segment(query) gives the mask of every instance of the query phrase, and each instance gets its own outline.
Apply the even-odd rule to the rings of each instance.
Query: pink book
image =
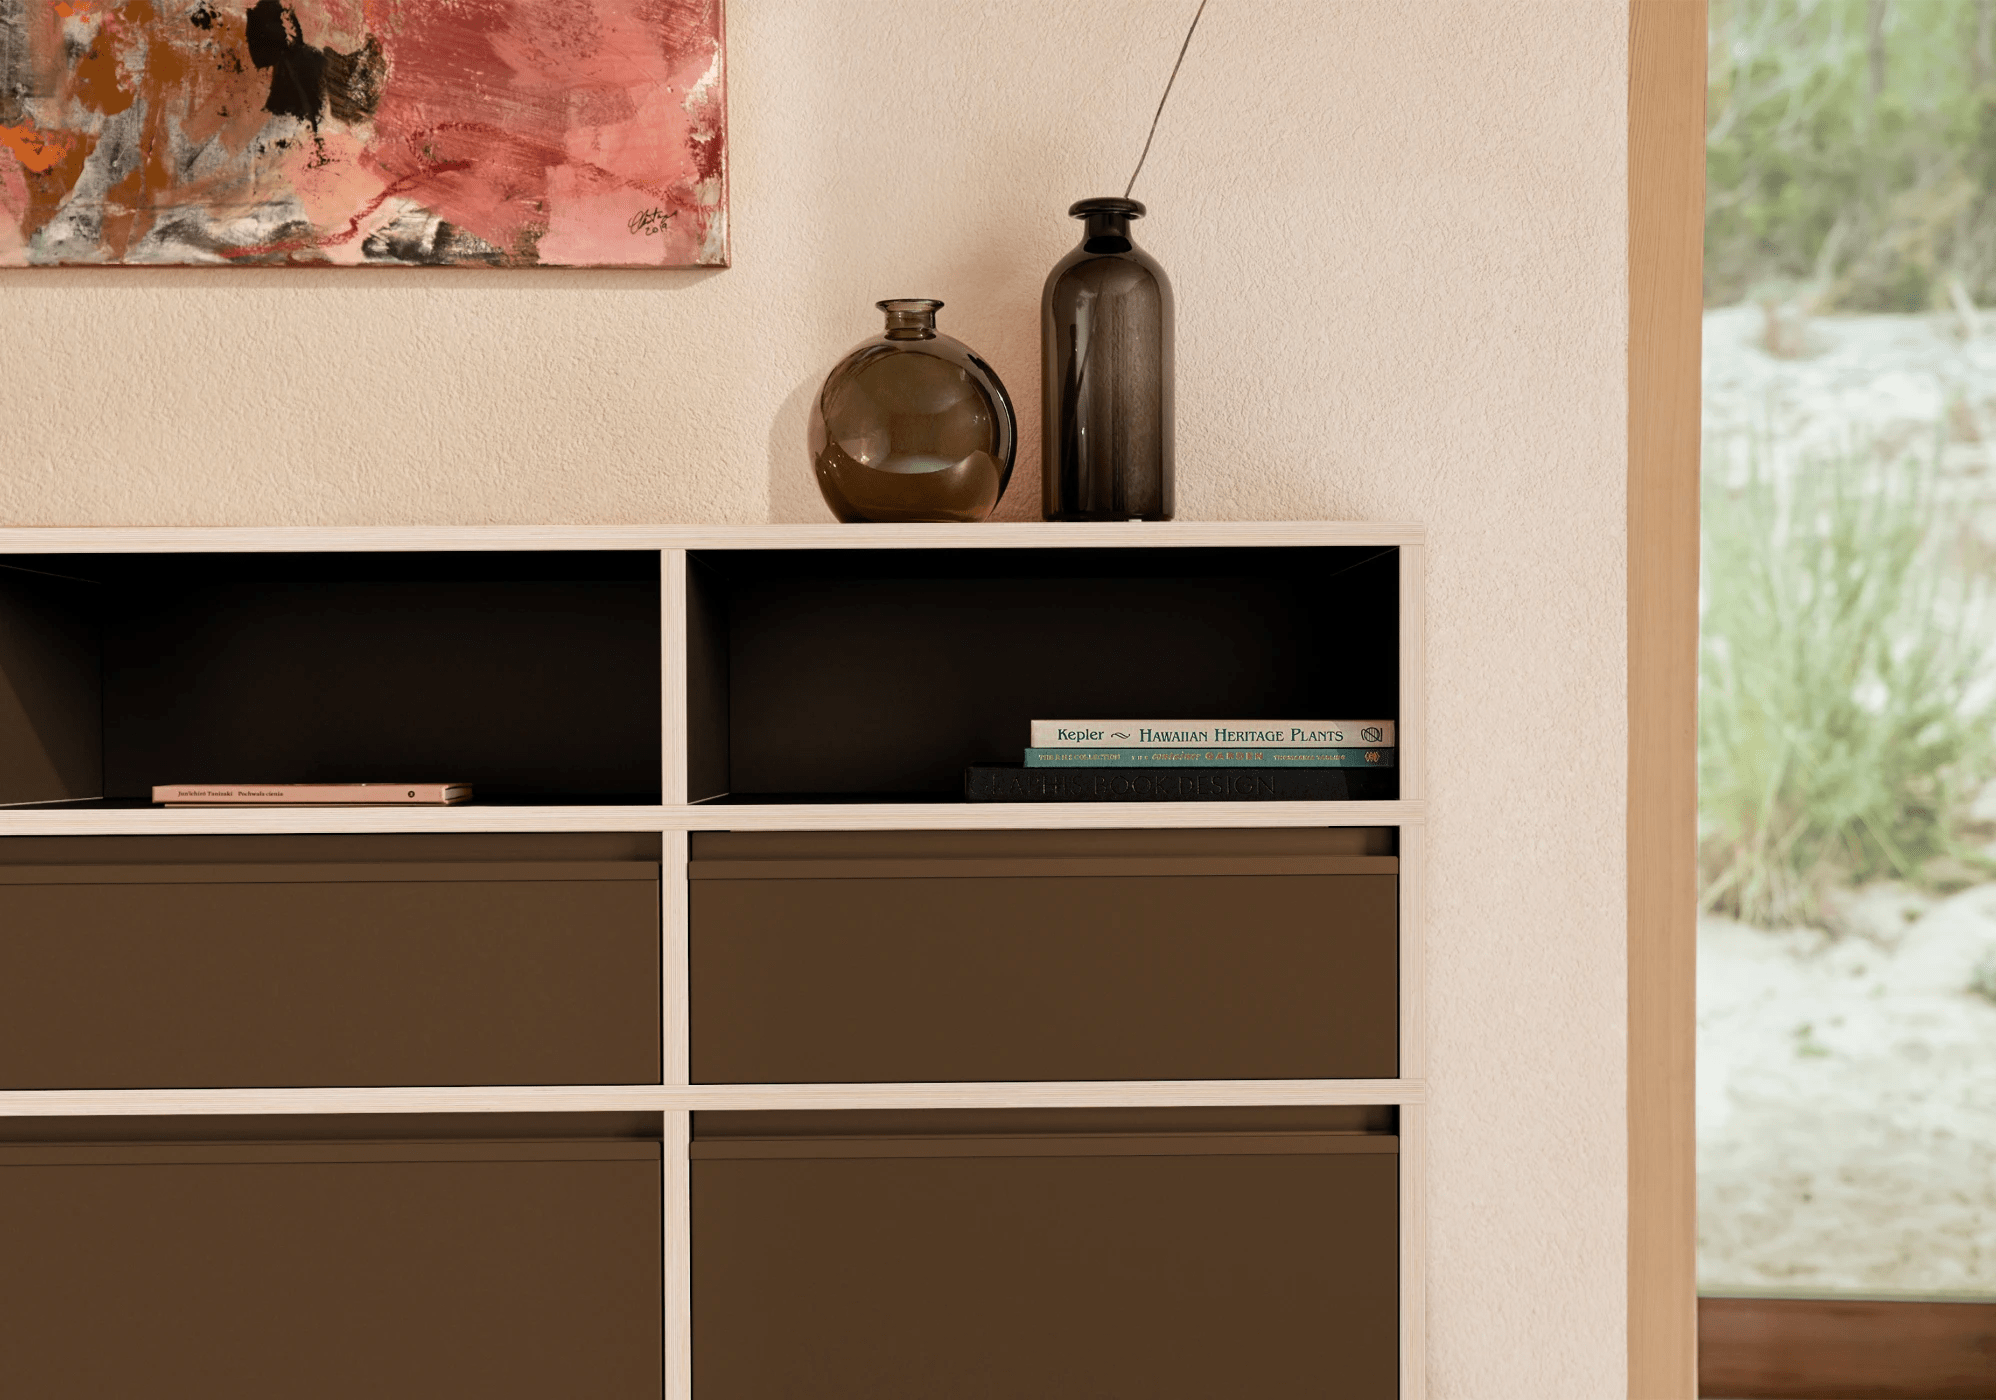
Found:
[[[472,785],[456,783],[421,783],[401,784],[363,783],[359,784],[183,784],[154,786],[153,802],[172,807],[205,806],[366,806],[453,805],[471,799]]]

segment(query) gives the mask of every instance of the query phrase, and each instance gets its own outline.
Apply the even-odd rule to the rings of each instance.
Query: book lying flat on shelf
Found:
[[[459,783],[416,783],[398,784],[362,783],[358,784],[181,784],[154,786],[153,802],[171,807],[198,806],[378,806],[453,805],[470,800],[473,786]]]
[[[1222,768],[1311,767],[1357,768],[1394,766],[1395,751],[1389,747],[1351,748],[1084,748],[1035,747],[1025,750],[1025,768],[1070,767],[1128,768],[1137,767]]]
[[[1390,800],[1398,796],[1398,773],[1392,768],[1348,769],[1328,767],[1281,769],[1187,768],[1030,768],[980,764],[965,770],[965,798],[970,802],[1118,802]]]
[[[1347,747],[1393,747],[1395,740],[1392,720],[1331,720],[1309,721],[1261,720],[1190,721],[1186,720],[1033,720],[1030,743],[1035,748],[1159,748],[1208,746]]]

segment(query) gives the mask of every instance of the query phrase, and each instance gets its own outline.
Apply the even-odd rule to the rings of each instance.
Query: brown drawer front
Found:
[[[0,1149],[0,1217],[8,1222],[0,1286],[0,1348],[9,1400],[211,1400],[215,1397],[283,1396],[293,1400],[425,1400],[456,1395],[537,1400],[556,1395],[657,1400],[661,1384],[661,1168],[657,1143],[544,1142],[242,1145]]]
[[[1349,1400],[1392,1400],[1397,1394],[1397,1161],[1394,1138],[1282,1132],[1126,1134],[1107,1122],[1099,1133],[866,1138],[794,1143],[769,1138],[695,1144],[692,1168],[694,1393],[703,1400],[931,1400],[940,1396],[1031,1396],[1039,1400],[1097,1400],[1101,1397],[1336,1396]]]
[[[0,1088],[56,1088],[658,1083],[660,1074],[658,866],[646,861],[320,862],[316,863],[0,866]]]
[[[706,1083],[895,1082],[1392,1077],[1397,1071],[1397,877],[1392,856],[1167,852],[1153,855],[925,852],[809,858],[787,837],[784,858],[741,858],[739,836],[717,858],[692,861],[690,970],[692,1079]]]

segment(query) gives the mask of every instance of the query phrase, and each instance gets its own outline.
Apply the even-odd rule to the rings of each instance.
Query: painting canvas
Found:
[[[679,266],[728,262],[723,0],[236,0],[0,0],[0,264],[181,264]]]

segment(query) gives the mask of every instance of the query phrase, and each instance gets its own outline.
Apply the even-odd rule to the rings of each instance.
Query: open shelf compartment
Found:
[[[1399,571],[1395,546],[934,550],[694,550],[688,555],[687,691],[689,799],[698,803],[961,801],[966,766],[1020,763],[1034,719],[1398,719]],[[1390,780],[1366,796],[1398,797]]]
[[[544,552],[0,555],[0,804],[148,804],[155,783],[469,781],[481,802],[652,804],[661,800],[660,555],[645,551]]]

